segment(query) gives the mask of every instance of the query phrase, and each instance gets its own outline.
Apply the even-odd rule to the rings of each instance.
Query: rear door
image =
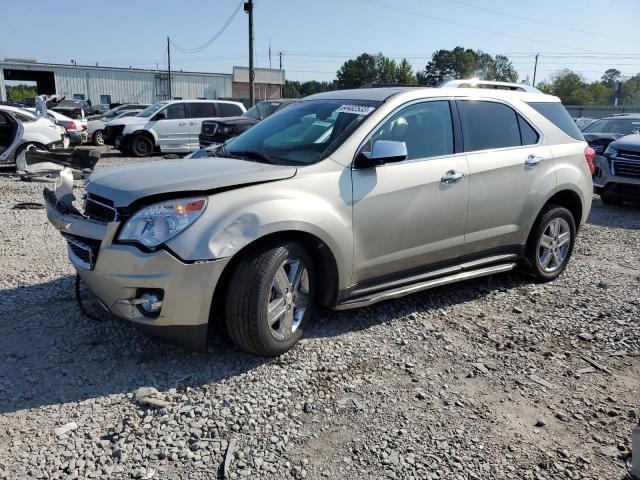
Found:
[[[545,146],[541,135],[524,116],[509,105],[500,101],[465,99],[457,102],[462,122],[464,145],[470,172],[469,203],[464,251],[465,255],[481,257],[494,255],[518,253],[522,244],[526,242],[529,227],[537,214],[536,209],[544,203],[544,196],[555,188],[556,183],[553,158],[549,147]]]
[[[0,111],[0,164],[13,162],[15,152],[19,145],[21,144],[24,130],[21,122],[20,122],[14,117],[6,112]]]
[[[162,152],[185,152],[190,150],[190,130],[185,103],[175,103],[169,105],[159,113],[164,113],[165,118],[156,121],[153,128],[157,135],[158,139],[158,143]]]
[[[206,119],[210,119],[219,116],[218,108],[215,102],[189,102],[189,148],[191,151],[195,151],[199,149],[199,134],[201,133],[202,121]]]

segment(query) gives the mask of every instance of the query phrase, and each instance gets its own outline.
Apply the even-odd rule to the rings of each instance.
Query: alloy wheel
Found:
[[[267,319],[270,333],[278,340],[287,340],[298,329],[308,307],[309,303],[309,275],[304,263],[299,259],[292,258],[285,261],[278,269],[272,281],[269,300],[267,306]]]
[[[568,254],[571,244],[571,232],[569,224],[565,219],[556,217],[549,222],[543,232],[538,243],[538,261],[542,270],[547,273],[551,273],[561,268]]]

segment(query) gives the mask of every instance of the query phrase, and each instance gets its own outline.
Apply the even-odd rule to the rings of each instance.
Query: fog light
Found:
[[[164,292],[159,289],[147,290],[139,289],[136,295],[135,303],[139,311],[144,315],[150,317],[157,317],[162,307]]]

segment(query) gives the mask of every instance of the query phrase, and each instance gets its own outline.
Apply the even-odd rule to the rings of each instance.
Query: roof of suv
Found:
[[[505,90],[501,89],[485,88],[472,88],[450,87],[436,88],[415,86],[417,87],[394,87],[372,88],[363,88],[347,90],[340,90],[320,93],[308,96],[304,100],[313,99],[351,100],[374,101],[385,101],[391,97],[400,94],[405,94],[414,93],[413,97],[418,98],[439,97],[444,96],[490,98],[519,98],[529,102],[560,102],[559,98],[539,92]]]

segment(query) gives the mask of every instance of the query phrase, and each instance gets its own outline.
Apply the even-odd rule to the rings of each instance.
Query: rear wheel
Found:
[[[97,146],[103,146],[104,144],[103,130],[99,130],[95,132],[94,133],[92,137],[92,143]]]
[[[601,201],[606,204],[613,205],[621,205],[624,201],[616,197],[613,197],[608,194],[604,192],[601,192],[600,195]]]
[[[147,137],[143,135],[136,135],[131,142],[131,152],[134,156],[139,157],[145,157],[150,155],[153,151],[154,146],[152,141]]]
[[[526,246],[526,256],[529,272],[539,281],[550,281],[558,277],[565,269],[571,256],[575,242],[576,228],[573,216],[566,208],[555,205],[549,205],[542,210],[535,223]]]
[[[281,245],[265,247],[248,252],[240,261],[233,273],[229,284],[225,308],[227,329],[232,340],[243,349],[252,353],[265,356],[274,356],[284,353],[295,345],[303,335],[303,326],[312,315],[315,304],[315,293],[316,279],[313,259],[302,246],[296,243],[286,243]]]

